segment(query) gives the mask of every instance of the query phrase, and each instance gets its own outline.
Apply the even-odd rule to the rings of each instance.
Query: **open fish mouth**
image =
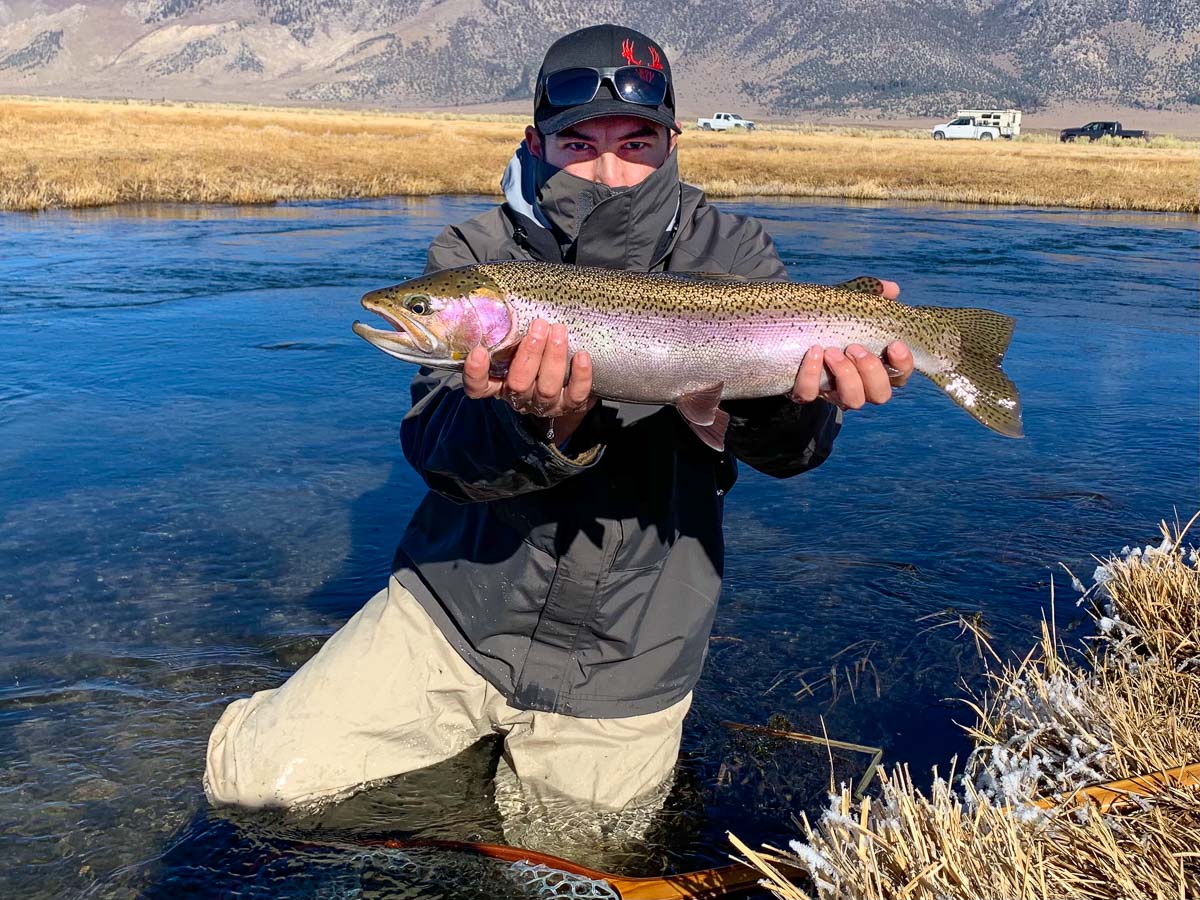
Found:
[[[412,317],[395,310],[384,310],[366,302],[364,297],[364,307],[377,314],[391,325],[393,330],[375,328],[356,320],[352,326],[354,332],[382,351],[402,360],[422,364],[439,360],[448,354],[438,352],[443,349],[441,342],[433,332]]]

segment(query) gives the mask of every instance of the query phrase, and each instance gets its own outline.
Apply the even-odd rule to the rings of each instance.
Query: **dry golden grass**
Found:
[[[1131,209],[1200,212],[1200,166],[1195,149],[1161,149],[1034,142],[935,142],[927,138],[890,136],[869,138],[829,133],[797,134],[755,133],[748,135],[696,135],[695,145],[681,154],[685,177],[715,196],[759,195],[839,197],[888,200],[930,200],[1108,209]]]
[[[931,900],[994,897],[1016,900],[1103,900],[1195,897],[1200,889],[1200,786],[1177,785],[1103,809],[1089,803],[1058,803],[1045,812],[1030,802],[1039,794],[1060,797],[1088,783],[1118,780],[1200,761],[1200,571],[1195,551],[1184,547],[1185,529],[1164,529],[1162,545],[1105,561],[1089,594],[1100,633],[1088,655],[1073,654],[1056,641],[1052,627],[1045,627],[1041,646],[1018,664],[1002,665],[993,675],[989,695],[973,705],[980,719],[972,731],[977,747],[962,779],[936,780],[928,796],[916,789],[905,768],[881,774],[876,797],[856,804],[844,788],[818,823],[802,822],[805,842],[759,855],[735,840],[740,850],[763,870],[777,896],[790,900]],[[770,864],[773,858],[805,870],[812,882],[799,885]]]
[[[0,100],[0,209],[25,210],[147,201],[253,203],[306,199],[497,192],[499,175],[522,134],[522,117],[466,117],[179,104],[122,103],[12,98]],[[1200,173],[1195,146],[1147,147],[1054,144],[1042,142],[940,142],[890,130],[782,128],[746,134],[713,134],[689,130],[682,138],[681,160],[684,177],[714,196],[807,196],[944,201],[1200,212]]]
[[[353,113],[164,105],[10,100],[0,102],[0,208],[15,209],[91,206],[142,201],[244,203],[326,198],[492,192],[520,129],[514,124],[471,122],[467,126],[456,122]]]

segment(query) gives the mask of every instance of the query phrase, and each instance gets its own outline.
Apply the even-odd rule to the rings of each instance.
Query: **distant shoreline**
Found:
[[[453,194],[497,195],[499,176],[523,133],[524,116],[366,112],[348,110],[278,108],[220,104],[101,101],[0,97],[0,210],[92,207],[134,202],[217,203],[270,203],[275,201]],[[684,132],[680,152],[682,176],[714,197],[769,196],[921,201],[1200,213],[1200,143],[1160,137],[1148,145],[1060,144],[1049,134],[1011,142],[931,141],[926,130],[865,126],[770,126],[748,133]]]

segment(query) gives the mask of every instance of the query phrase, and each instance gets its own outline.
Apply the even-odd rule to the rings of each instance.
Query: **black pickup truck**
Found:
[[[1110,136],[1126,139],[1149,139],[1149,132],[1142,130],[1124,130],[1118,121],[1095,121],[1080,127],[1070,128],[1060,131],[1060,142],[1072,142],[1082,139],[1092,142],[1101,137]]]

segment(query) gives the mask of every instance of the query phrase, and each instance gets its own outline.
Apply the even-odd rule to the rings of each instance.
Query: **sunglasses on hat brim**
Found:
[[[670,85],[663,71],[646,66],[631,66],[601,68],[578,67],[558,71],[546,76],[539,100],[556,107],[570,107],[589,103],[595,98],[604,81],[609,81],[620,100],[640,105],[659,106],[666,100],[670,90]]]

